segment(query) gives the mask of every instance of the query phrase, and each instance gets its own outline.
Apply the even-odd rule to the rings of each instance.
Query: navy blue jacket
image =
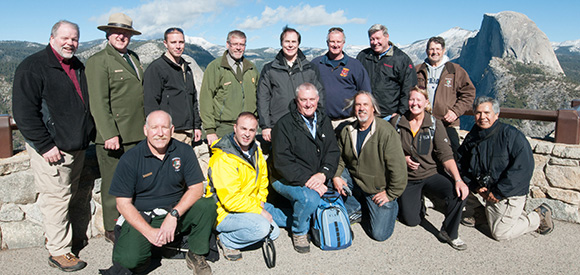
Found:
[[[481,129],[475,124],[458,150],[458,167],[465,182],[474,193],[480,187],[477,181],[478,176],[488,173],[492,177],[492,182],[488,189],[493,193],[494,197],[500,200],[509,197],[526,195],[529,191],[529,184],[533,174],[534,166],[534,160],[531,147],[525,136],[518,130],[512,126],[496,121],[489,129]]]

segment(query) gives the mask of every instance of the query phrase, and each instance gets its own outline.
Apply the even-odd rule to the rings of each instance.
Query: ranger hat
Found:
[[[109,20],[107,25],[104,25],[98,26],[98,29],[106,32],[107,30],[111,28],[122,29],[130,31],[135,35],[141,35],[141,32],[138,31],[132,28],[132,20],[130,17],[123,13],[115,13],[110,15]]]

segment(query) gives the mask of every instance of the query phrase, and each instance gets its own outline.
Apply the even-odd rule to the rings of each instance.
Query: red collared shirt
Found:
[[[84,103],[84,98],[83,98],[79,82],[78,81],[75,71],[71,66],[69,61],[71,61],[69,59],[65,59],[51,46],[51,48],[54,54],[58,60],[64,70],[69,77],[72,81],[79,96]]]

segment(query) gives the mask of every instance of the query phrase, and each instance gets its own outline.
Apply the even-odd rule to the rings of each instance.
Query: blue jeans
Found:
[[[343,199],[345,206],[345,207],[349,216],[358,211],[361,211],[361,205],[359,201],[353,196],[348,196],[344,197],[343,195]],[[341,177],[347,184],[347,185],[350,189],[352,191],[354,187],[352,179],[348,169],[345,168],[342,173]]]
[[[273,221],[271,224],[266,218],[259,214],[253,213],[229,213],[215,229],[220,232],[219,237],[224,246],[231,249],[241,249],[263,240],[270,232],[270,228],[274,227],[269,237],[273,240],[277,239],[280,233],[280,230],[277,224],[283,221],[285,225],[286,216],[281,211],[269,203],[265,203],[264,209],[272,215]]]
[[[307,234],[310,228],[310,218],[317,208],[320,202],[320,196],[316,191],[304,186],[293,186],[284,184],[280,181],[276,181],[271,184],[275,191],[289,200],[292,205],[292,224],[291,228],[294,235],[303,235]]]
[[[361,190],[358,185],[354,185],[351,176],[347,169],[345,169],[341,175],[353,193],[353,196],[343,197],[345,200],[345,206],[349,215],[359,210],[363,211],[363,219],[361,224],[368,235],[373,239],[377,241],[385,241],[391,236],[394,230],[396,219],[398,214],[399,206],[396,199],[386,203],[381,208],[371,200],[375,194],[368,194]]]

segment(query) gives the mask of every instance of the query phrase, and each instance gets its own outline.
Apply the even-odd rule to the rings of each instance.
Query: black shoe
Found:
[[[115,235],[114,231],[106,231],[104,235],[106,241],[110,243],[115,244]]]

